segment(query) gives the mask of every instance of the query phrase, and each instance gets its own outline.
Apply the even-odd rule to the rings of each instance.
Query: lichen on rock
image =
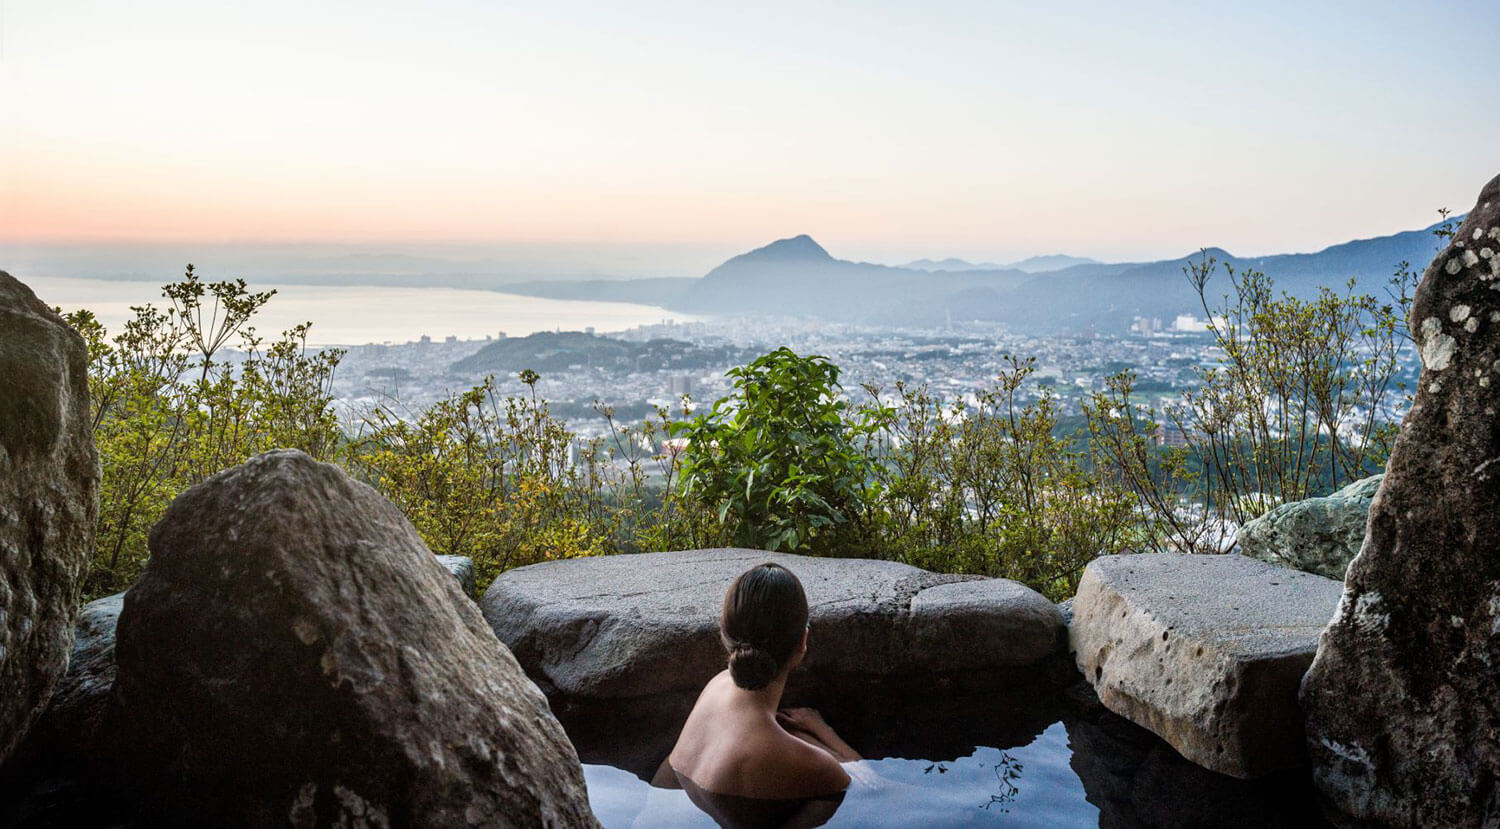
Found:
[[[1484,240],[1500,237],[1500,176],[1485,185],[1477,205],[1423,275],[1410,315],[1425,363],[1414,401],[1388,462],[1386,476],[1372,506],[1367,537],[1359,555],[1349,564],[1341,610],[1325,631],[1301,691],[1316,782],[1329,801],[1354,822],[1388,825],[1490,825],[1500,820],[1500,642],[1495,622],[1496,590],[1500,583],[1500,482],[1490,471],[1489,461],[1500,457],[1500,430],[1495,419],[1500,388],[1484,381],[1500,360],[1500,338],[1493,327],[1468,326],[1479,318],[1495,319],[1500,300],[1493,292],[1497,256],[1485,255]]]
[[[1342,581],[1349,563],[1358,552],[1364,540],[1371,503],[1383,477],[1382,473],[1357,481],[1326,497],[1312,498],[1280,505],[1247,523],[1238,531],[1237,542],[1240,553],[1260,560]]]

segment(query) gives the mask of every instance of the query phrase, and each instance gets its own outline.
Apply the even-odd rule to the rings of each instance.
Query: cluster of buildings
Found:
[[[1009,356],[1032,361],[1033,373],[1019,394],[1022,403],[1050,393],[1063,417],[1081,414],[1081,403],[1106,387],[1110,376],[1131,371],[1137,402],[1161,409],[1198,384],[1199,371],[1221,357],[1203,320],[1183,315],[1165,327],[1159,319],[1137,318],[1128,333],[1038,336],[1017,334],[996,323],[957,323],[938,329],[883,328],[791,318],[715,318],[650,325],[607,336],[638,342],[664,338],[749,356],[786,345],[800,354],[821,354],[840,367],[845,392],[856,401],[874,390],[889,402],[899,381],[946,400],[971,399],[1010,368]],[[534,389],[583,438],[603,435],[608,426],[595,411],[596,404],[612,407],[619,421],[636,421],[662,407],[679,414],[686,398],[692,407],[708,404],[731,391],[731,382],[723,373],[741,361],[689,369],[670,359],[659,365],[580,365],[544,373]],[[486,341],[426,338],[401,345],[367,345],[348,349],[334,388],[351,420],[375,403],[415,413],[439,399],[482,382],[485,377],[454,370],[454,364],[482,348]],[[1163,417],[1155,433],[1158,444],[1181,446],[1191,437]],[[495,376],[501,394],[531,394],[516,375]]]

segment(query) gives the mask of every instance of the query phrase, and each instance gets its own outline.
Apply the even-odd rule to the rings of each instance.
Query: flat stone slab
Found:
[[[1013,581],[931,573],[903,564],[878,560],[815,558],[744,549],[707,549],[553,561],[507,571],[494,581],[481,601],[483,615],[533,679],[548,693],[593,700],[636,698],[675,693],[694,694],[725,665],[725,653],[718,639],[718,619],[724,593],[735,577],[756,564],[775,561],[797,574],[809,596],[811,633],[808,656],[799,674],[805,678],[919,676],[1014,669],[1036,665],[1061,652],[1064,624],[1056,606],[1031,589]]]
[[[1163,553],[1100,557],[1087,566],[1074,601],[1069,638],[1079,668],[1108,709],[1158,734],[1186,758],[1214,771],[1246,779],[1307,764],[1303,720],[1297,699],[1299,684],[1316,651],[1319,635],[1338,607],[1343,585],[1333,580],[1236,555],[1190,555]]]

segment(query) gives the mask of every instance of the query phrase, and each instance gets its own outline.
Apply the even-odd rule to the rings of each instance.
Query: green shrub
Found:
[[[1134,374],[1120,371],[1085,405],[1092,441],[1107,470],[1132,491],[1141,512],[1142,547],[1216,553],[1229,544],[1228,531],[1278,504],[1326,493],[1382,469],[1398,428],[1391,410],[1404,389],[1399,380],[1402,352],[1410,337],[1402,320],[1418,276],[1403,262],[1391,282],[1391,302],[1357,290],[1352,279],[1339,292],[1323,286],[1311,300],[1277,292],[1271,279],[1253,270],[1240,271],[1207,255],[1184,269],[1202,303],[1219,358],[1212,366],[1196,369],[1197,386],[1174,402],[1159,407],[1141,399]],[[1220,272],[1230,288],[1221,304],[1208,299],[1208,284]],[[1157,446],[1157,434],[1168,429],[1182,436],[1184,446]]]
[[[113,338],[88,310],[65,315],[87,343],[92,420],[102,471],[96,555],[83,589],[86,600],[128,588],[147,561],[147,533],[179,492],[221,470],[273,447],[298,448],[319,459],[335,459],[343,442],[332,407],[331,384],[341,351],[308,352],[308,324],[295,327],[267,346],[248,323],[275,293],[251,293],[243,280],[203,283],[190,264],[182,280],[163,288],[168,307],[140,306]],[[234,359],[224,353],[232,343],[239,349]]]
[[[506,568],[545,560],[599,554],[611,534],[608,516],[601,516],[585,502],[595,467],[570,464],[573,436],[548,413],[545,403],[523,398],[499,398],[490,379],[479,386],[438,402],[410,421],[399,418],[387,407],[376,407],[364,416],[366,431],[357,442],[352,464],[357,472],[401,509],[435,553],[472,557],[480,589]]]
[[[1049,385],[1038,386],[1034,401],[1024,404],[1020,397],[1034,371],[1034,361],[1007,358],[1007,367],[993,384],[976,392],[973,402],[936,400],[924,390],[897,385],[898,405],[882,411],[882,456],[878,537],[883,555],[931,570],[982,574],[1019,580],[1058,600],[1072,594],[1085,565],[1098,555],[1120,552],[1132,536],[1135,515],[1127,493],[1097,475],[1087,451],[1074,449],[1075,437],[1060,430],[1057,410]]]
[[[862,447],[878,426],[878,420],[851,410],[841,391],[838,368],[822,356],[802,357],[783,347],[727,372],[733,380],[733,393],[690,421],[671,423],[671,435],[688,440],[681,457],[679,492],[686,500],[706,506],[733,545],[771,550],[857,555],[872,501],[873,463]]]

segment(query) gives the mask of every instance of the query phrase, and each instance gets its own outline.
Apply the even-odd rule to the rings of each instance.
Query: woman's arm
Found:
[[[777,721],[789,733],[810,744],[827,752],[839,762],[851,762],[861,760],[861,756],[838,735],[824,720],[818,710],[807,708],[794,708],[777,712]]]

